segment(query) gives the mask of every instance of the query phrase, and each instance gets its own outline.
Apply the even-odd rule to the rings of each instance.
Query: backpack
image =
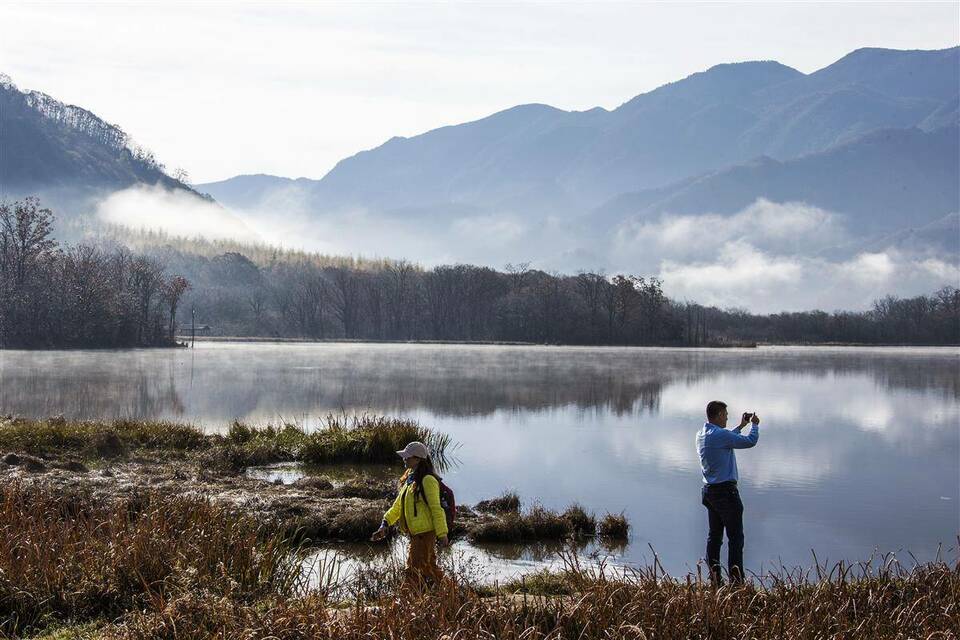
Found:
[[[448,532],[452,531],[453,526],[456,514],[456,505],[455,496],[453,490],[438,478],[440,494],[440,503],[445,513]]]

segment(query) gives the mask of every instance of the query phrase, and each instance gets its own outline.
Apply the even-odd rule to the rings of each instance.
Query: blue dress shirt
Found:
[[[757,424],[752,425],[749,434],[745,436],[736,431],[726,429],[708,422],[703,427],[697,434],[696,441],[701,463],[704,484],[714,484],[722,482],[738,480],[738,473],[734,449],[751,448],[757,444],[759,436],[759,429]]]

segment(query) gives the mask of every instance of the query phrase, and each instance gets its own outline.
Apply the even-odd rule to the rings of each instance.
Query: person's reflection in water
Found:
[[[712,401],[705,407],[708,421],[698,433],[696,439],[704,485],[702,489],[701,502],[707,508],[709,527],[706,548],[707,560],[712,581],[718,586],[723,583],[720,558],[724,529],[728,539],[728,571],[731,581],[743,582],[743,505],[737,488],[738,474],[734,449],[750,448],[756,445],[759,437],[759,418],[756,414],[744,413],[740,424],[733,430],[726,430],[728,417],[726,404],[720,401]],[[746,437],[739,432],[751,421],[751,430]]]

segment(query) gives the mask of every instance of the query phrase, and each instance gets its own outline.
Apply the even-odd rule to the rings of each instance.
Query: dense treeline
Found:
[[[933,294],[907,299],[883,298],[870,311],[828,313],[817,311],[760,315],[669,300],[657,278],[589,273],[568,276],[531,269],[528,264],[507,265],[503,271],[468,265],[446,265],[424,270],[408,262],[363,261],[239,245],[152,236],[156,256],[177,272],[186,274],[195,285],[184,299],[183,308],[195,307],[198,325],[215,335],[294,337],[315,339],[517,341],[539,343],[657,345],[724,345],[759,342],[776,343],[960,344],[960,290],[948,286]]]
[[[166,275],[162,264],[155,259],[119,247],[108,250],[87,245],[60,247],[51,236],[53,217],[51,211],[41,207],[37,198],[29,198],[12,203],[0,203],[0,346],[32,348],[57,347],[112,347],[173,345],[176,311],[181,296],[190,286],[184,277]]]
[[[51,214],[34,199],[4,205],[0,212],[0,343],[4,346],[121,346],[172,344],[175,333],[188,334],[193,328],[190,313],[177,315],[177,309],[195,311],[198,334],[319,339],[485,341],[565,344],[706,346],[757,343],[960,344],[960,291],[955,286],[911,299],[883,298],[867,312],[805,312],[758,315],[669,300],[659,279],[620,274],[585,273],[564,275],[532,269],[528,264],[508,265],[502,271],[470,265],[445,265],[426,270],[408,261],[360,260],[228,243],[170,238],[155,234],[128,234],[126,238],[61,249],[50,237]],[[133,254],[124,244],[141,247]]]

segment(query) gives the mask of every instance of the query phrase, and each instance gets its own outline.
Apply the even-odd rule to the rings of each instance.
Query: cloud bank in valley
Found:
[[[508,262],[531,262],[534,268],[573,274],[582,269],[660,277],[669,296],[722,307],[739,307],[762,313],[820,308],[862,310],[886,294],[906,296],[932,292],[943,285],[960,285],[959,256],[915,253],[891,247],[866,250],[849,249],[865,239],[853,237],[845,228],[843,216],[801,203],[776,203],[761,199],[734,215],[666,215],[654,220],[627,220],[609,234],[577,232],[570,223],[554,219],[527,219],[510,212],[484,212],[448,216],[387,214],[359,209],[317,214],[310,210],[305,195],[294,186],[275,192],[255,210],[231,210],[184,192],[173,192],[157,187],[136,187],[114,193],[100,203],[97,214],[105,221],[137,228],[160,229],[175,235],[234,239],[338,255],[407,259],[428,266],[464,262],[500,268]]]
[[[906,296],[930,292],[942,286],[960,284],[960,269],[957,256],[919,254],[890,247],[873,250],[850,249],[866,239],[855,237],[846,230],[843,216],[801,203],[777,203],[761,199],[734,215],[722,216],[716,214],[664,216],[655,221],[635,220],[622,224],[614,234],[613,251],[618,268],[627,270],[638,265],[644,273],[654,273],[664,281],[665,288],[671,296],[724,307],[741,307],[764,312],[812,309],[865,309],[877,298],[889,294]]]
[[[234,239],[250,242],[260,241],[260,237],[234,213],[214,202],[209,202],[185,191],[167,189],[161,186],[145,186],[141,185],[114,192],[97,204],[96,215],[105,222],[143,230],[161,230],[174,235],[186,237],[200,236],[212,239]]]

